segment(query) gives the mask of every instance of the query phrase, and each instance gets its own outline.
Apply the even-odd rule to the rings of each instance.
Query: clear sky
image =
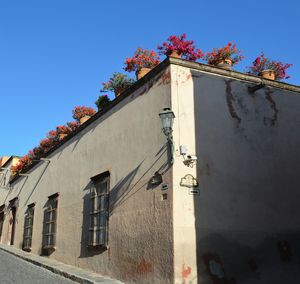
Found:
[[[186,32],[188,39],[194,40],[198,48],[206,52],[215,47],[220,47],[232,40],[243,52],[245,58],[235,69],[242,72],[262,50],[272,59],[294,64],[287,72],[293,77],[286,82],[300,86],[300,26],[299,22],[300,0],[226,0],[193,0],[185,1],[171,0],[132,1],[117,0],[113,1],[91,0],[0,0],[0,106],[1,114],[0,137],[0,155],[23,155],[39,143],[48,131],[71,120],[71,112],[74,106],[79,105],[95,106],[94,102],[100,94],[101,82],[106,81],[113,72],[122,72],[125,58],[131,56],[137,47],[154,49],[172,34],[179,35]]]

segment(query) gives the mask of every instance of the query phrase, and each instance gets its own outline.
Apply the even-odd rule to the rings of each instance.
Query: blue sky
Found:
[[[71,112],[75,105],[95,106],[94,102],[100,94],[101,82],[106,81],[114,71],[123,71],[125,57],[131,56],[137,47],[154,49],[170,35],[186,33],[188,39],[194,40],[197,46],[206,52],[215,47],[222,47],[229,41],[233,41],[243,52],[245,58],[235,69],[242,72],[262,50],[270,58],[293,64],[288,73],[293,77],[286,82],[300,86],[299,23],[300,2],[296,0],[233,1],[227,0],[206,1],[192,0],[188,1],[168,0],[137,1],[65,0],[0,0],[0,99],[1,114],[0,137],[0,155],[23,155],[39,143],[48,131],[71,120]]]

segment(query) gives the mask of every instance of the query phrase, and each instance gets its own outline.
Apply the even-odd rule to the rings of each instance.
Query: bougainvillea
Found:
[[[156,65],[160,63],[160,59],[156,52],[152,50],[144,50],[141,48],[136,48],[138,49],[134,52],[134,56],[130,58],[126,58],[124,70],[129,72],[141,70],[139,69],[143,68],[152,68],[156,66]]]
[[[90,107],[82,106],[76,106],[72,111],[72,117],[78,121],[85,116],[92,116],[96,113],[94,109]]]
[[[186,34],[181,34],[183,35],[179,36],[172,35],[168,38],[166,42],[163,42],[162,46],[158,46],[159,54],[167,55],[168,56],[174,51],[175,51],[181,56],[185,59],[191,61],[195,61],[199,59],[203,58],[204,54],[200,49],[196,49],[196,48],[193,41],[186,40]]]
[[[106,95],[100,95],[95,103],[98,108],[99,112],[100,111],[104,109],[109,105],[111,101],[109,97],[105,94]]]
[[[11,167],[11,171],[15,173],[19,173],[20,172],[27,167],[32,164],[32,161],[28,155],[24,155],[26,156],[21,157],[16,165]]]
[[[36,146],[38,147],[33,148],[33,151],[32,149],[35,159],[38,159],[44,155],[45,151],[41,146]]]
[[[56,132],[58,135],[61,134],[68,134],[72,131],[71,130],[68,126],[63,125],[61,126],[57,126],[56,128]]]
[[[75,131],[80,125],[78,121],[73,121],[71,122],[67,122],[67,125],[70,130],[71,131]]]
[[[40,142],[40,146],[44,151],[45,152],[46,152],[51,148],[53,144],[53,140],[50,138],[44,138],[46,139],[42,139]]]
[[[100,91],[101,92],[112,91],[116,94],[120,93],[121,92],[132,85],[135,81],[135,80],[129,77],[125,74],[124,74],[117,72],[115,73],[114,73],[107,83],[104,82],[102,83],[103,87]]]
[[[285,64],[281,62],[277,61],[272,61],[265,57],[264,53],[263,53],[253,61],[252,66],[248,67],[248,73],[254,75],[260,75],[261,72],[265,70],[273,70],[275,73],[275,79],[277,80],[281,80],[290,78],[291,77],[286,75],[286,71],[290,66],[291,68],[292,64]]]
[[[47,134],[47,138],[54,140],[56,139],[58,135],[57,136],[57,131],[53,130],[49,131]]]
[[[71,121],[73,122],[68,122],[67,125],[58,126],[57,125],[56,130],[52,130],[47,133],[46,138],[41,140],[38,146],[29,151],[28,154],[19,159],[18,163],[14,166],[13,165],[11,169],[14,174],[19,173],[25,169],[29,166],[34,162],[38,160],[42,157],[50,150],[59,143],[60,139],[59,138],[59,134],[68,134],[74,131],[78,128],[80,124],[76,121]],[[95,112],[91,107],[92,111],[87,112],[90,113],[95,113]]]
[[[205,59],[209,65],[217,65],[223,61],[229,58],[232,62],[232,66],[236,64],[244,58],[241,53],[241,50],[236,49],[236,45],[229,42],[227,45],[221,48],[214,48],[212,52],[207,53],[205,56]]]
[[[33,150],[30,150],[27,155],[28,155],[29,159],[31,160],[35,160],[37,158]]]

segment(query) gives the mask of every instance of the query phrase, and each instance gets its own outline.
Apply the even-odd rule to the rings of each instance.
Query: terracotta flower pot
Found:
[[[232,60],[229,58],[227,58],[221,61],[221,62],[217,64],[218,67],[228,70],[232,70]]]
[[[90,117],[91,116],[86,116],[88,115],[85,116],[81,118],[80,119],[80,124],[82,124],[87,121]]]
[[[178,58],[182,58],[181,54],[179,54],[177,50],[173,50],[169,56],[169,57]]]
[[[62,140],[68,135],[66,134],[61,133],[60,135],[59,133],[59,139]]]
[[[275,74],[274,70],[273,70],[267,69],[269,70],[264,70],[261,72],[259,74],[260,77],[271,80],[275,80]]]
[[[136,71],[136,76],[137,80],[141,79],[143,77],[149,72],[153,69],[151,68],[142,67],[142,68]]]

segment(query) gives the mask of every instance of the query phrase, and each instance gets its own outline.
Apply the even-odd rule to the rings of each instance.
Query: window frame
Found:
[[[106,248],[108,244],[109,207],[109,202],[110,180],[110,174],[108,171],[101,174],[91,178],[92,184],[93,185],[91,189],[90,198],[89,226],[88,231],[88,247],[102,247]],[[105,188],[104,188],[103,184],[105,184]]]
[[[42,247],[45,252],[48,253],[55,250],[56,248],[57,223],[58,217],[58,201],[59,193],[55,193],[55,194],[48,196],[48,202],[47,207],[44,212],[43,229]],[[49,215],[49,220],[47,217],[48,213]]]
[[[24,220],[24,224],[23,243],[23,250],[29,252],[30,252],[32,248],[32,239],[33,231],[34,217],[35,207],[35,203],[31,203],[33,204],[29,204],[28,206]],[[28,235],[28,231],[30,232]]]

